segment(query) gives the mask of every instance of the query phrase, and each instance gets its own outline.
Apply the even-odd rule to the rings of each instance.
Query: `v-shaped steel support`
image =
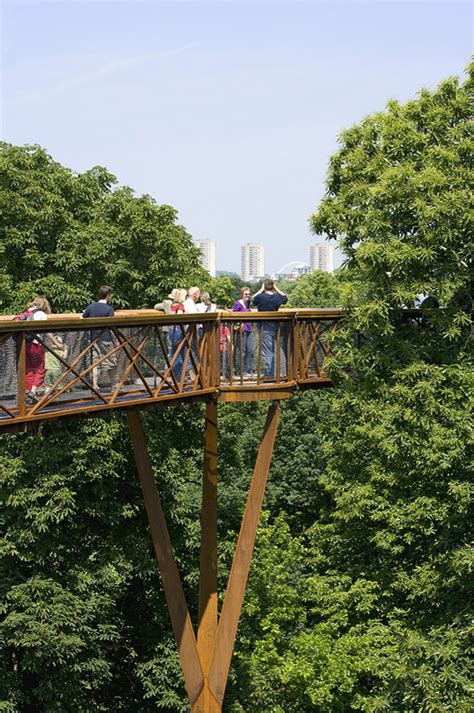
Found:
[[[184,593],[174,557],[163,511],[153,475],[151,461],[147,450],[142,423],[138,411],[128,413],[128,422],[149,522],[173,629],[178,646],[181,665],[192,713],[221,713],[222,705],[258,526],[280,414],[279,402],[274,402],[269,409],[249,491],[220,618],[218,620],[217,593],[217,404],[213,401],[206,404],[202,506],[201,513],[201,541],[198,634],[196,639],[185,600]]]
[[[199,696],[205,684],[199,658],[195,636],[173,552],[172,546],[163,510],[153,474],[151,461],[146,444],[142,421],[138,411],[129,411],[127,415],[129,428],[150,527],[156,556],[159,566],[173,630],[178,646],[180,660],[187,692],[191,705]]]

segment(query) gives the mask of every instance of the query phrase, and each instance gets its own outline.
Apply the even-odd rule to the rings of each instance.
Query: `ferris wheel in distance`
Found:
[[[311,271],[310,265],[304,262],[300,261],[291,261],[282,266],[274,275],[274,279],[285,280],[294,280],[300,277],[301,275],[310,273]]]

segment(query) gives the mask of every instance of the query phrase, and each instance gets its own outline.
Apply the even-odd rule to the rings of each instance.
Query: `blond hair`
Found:
[[[37,295],[28,305],[28,307],[35,307],[40,310],[41,310],[47,314],[51,314],[52,310],[48,300],[44,295]]]

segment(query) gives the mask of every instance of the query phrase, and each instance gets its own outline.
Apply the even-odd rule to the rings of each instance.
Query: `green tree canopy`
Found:
[[[349,316],[337,334],[333,366],[343,381],[328,395],[305,394],[293,404],[285,405],[281,423],[287,425],[282,441],[297,443],[294,451],[276,450],[268,501],[285,512],[263,529],[240,634],[238,680],[248,682],[243,693],[233,690],[232,713],[247,711],[285,713],[340,711],[427,711],[467,713],[474,705],[469,679],[470,594],[472,571],[472,427],[469,415],[474,391],[469,329],[472,238],[469,226],[470,153],[469,138],[472,103],[472,80],[470,75],[463,84],[453,78],[403,106],[391,101],[386,111],[370,116],[341,135],[341,147],[330,163],[327,195],[311,220],[315,231],[338,237],[349,259],[341,285],[341,298]],[[436,297],[442,308],[424,308],[422,321],[403,317],[403,306],[411,307],[421,292]],[[354,329],[362,330],[355,347]]]
[[[313,231],[337,238],[348,259],[352,280],[362,279],[364,290],[353,294],[353,313],[361,329],[388,332],[387,321],[402,306],[413,307],[420,293],[430,295],[446,308],[437,318],[443,333],[453,339],[461,338],[469,322],[471,307],[472,266],[472,127],[473,81],[472,66],[464,83],[455,78],[444,80],[435,91],[422,90],[418,98],[403,104],[390,100],[386,110],[370,115],[340,136],[341,149],[330,159],[326,196],[311,220]]]
[[[36,293],[45,293],[56,311],[81,310],[96,295],[99,284],[108,283],[114,287],[114,304],[119,307],[150,307],[174,287],[202,282],[206,276],[199,263],[199,250],[193,245],[191,237],[177,222],[177,211],[170,206],[157,204],[150,196],[136,196],[130,187],[116,187],[117,179],[105,169],[98,166],[79,175],[59,164],[38,146],[17,147],[2,142],[0,146],[0,206],[2,217],[0,228],[0,308],[5,313],[17,310]]]
[[[226,710],[233,713],[324,713],[331,711],[468,713],[473,707],[467,650],[472,616],[470,609],[472,472],[469,456],[471,442],[472,359],[467,342],[469,327],[468,138],[472,86],[469,78],[464,84],[452,79],[402,106],[395,103],[342,134],[340,150],[331,161],[327,196],[312,220],[314,229],[340,239],[350,260],[340,280],[341,300],[348,312],[332,362],[342,379],[335,389],[303,393],[284,403],[267,495],[268,517],[260,531],[229,686]],[[119,415],[109,421],[91,420],[45,425],[40,435],[3,435],[0,463],[1,536],[0,541],[0,709],[7,712],[176,711],[188,710],[124,422]],[[112,177],[102,168],[76,177],[37,149],[3,147],[2,300],[9,308],[39,290],[48,292],[60,309],[81,307],[104,279],[112,282],[123,305],[149,304],[178,283],[213,285],[201,275],[197,255],[172,210],[124,189],[112,189]],[[202,408],[191,406],[148,414],[145,419],[152,458],[193,617],[199,555],[200,474],[202,466]],[[219,578],[224,582],[263,423],[265,404],[247,403],[219,405]],[[402,317],[402,305],[411,306],[420,291],[435,297],[444,308],[425,310],[422,324]],[[176,255],[161,276],[151,268],[154,238]],[[143,257],[130,247],[135,227],[144,240]],[[89,265],[73,235],[82,235],[93,256]],[[102,235],[109,239],[111,254],[101,253]],[[361,330],[360,345],[354,349],[354,328]],[[230,284],[221,282],[226,300]]]
[[[206,282],[204,282],[204,287],[210,294],[212,302],[217,304],[218,308],[225,309],[230,309],[235,300],[239,298],[239,290],[236,286],[235,281],[225,274],[218,277],[208,277]]]
[[[294,307],[337,307],[341,305],[340,284],[336,275],[319,270],[317,270],[309,274],[302,275],[295,283],[290,295],[289,306]]]

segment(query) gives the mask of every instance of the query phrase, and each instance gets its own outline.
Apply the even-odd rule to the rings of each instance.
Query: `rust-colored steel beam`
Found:
[[[128,346],[132,347],[135,351],[134,355],[131,354],[131,350],[126,346],[124,346],[124,351],[130,363],[125,368],[115,388],[109,403],[114,403],[116,399],[131,373],[133,373],[134,367],[144,387],[151,397],[153,397],[153,392],[148,383],[137,362],[138,358],[141,356],[143,349],[147,343],[151,329],[151,326],[146,329],[144,337],[136,348],[131,341]],[[119,332],[118,330],[113,332],[114,335],[118,342],[123,343]]]
[[[204,685],[204,681],[195,637],[174,555],[164,514],[153,474],[151,461],[146,444],[142,421],[137,411],[127,412],[128,423],[145,504],[156,556],[158,562],[174,634],[178,645],[179,655],[188,697],[192,705],[198,700]]]
[[[97,343],[99,336],[97,336],[74,360],[70,365],[60,354],[55,354],[55,357],[67,370],[60,374],[49,389],[41,399],[37,402],[33,408],[29,409],[29,416],[33,416],[44,407],[55,401],[71,384],[70,382],[58,392],[54,391],[57,387],[63,381],[72,373],[77,377],[76,381],[80,380],[84,383],[87,389],[92,391],[97,398],[106,404],[106,399],[95,389],[91,383],[84,378],[82,373],[74,368],[86,354],[91,351],[92,347]],[[52,351],[39,336],[39,335],[35,335],[46,351]]]
[[[204,452],[203,483],[202,492],[201,525],[200,577],[199,588],[199,620],[197,640],[198,650],[204,675],[206,675],[210,665],[217,627],[217,455],[217,402],[213,400],[206,404],[205,417]]]
[[[201,517],[201,541],[199,595],[199,620],[197,638],[198,652],[204,676],[204,687],[199,698],[192,707],[192,713],[220,713],[221,707],[212,695],[209,689],[207,677],[215,644],[218,619],[217,580],[217,402],[213,400],[206,403],[205,418],[203,479]]]
[[[280,402],[274,402],[269,408],[262,438],[257,457],[245,510],[242,522],[217,631],[216,640],[208,676],[209,689],[216,701],[222,706],[232,654],[249,572],[251,559],[267,481],[280,414]]]
[[[19,416],[24,416],[26,413],[26,333],[24,332],[17,335],[18,364],[17,367],[17,399]]]
[[[191,706],[191,713],[221,713],[222,709],[221,705],[214,697],[209,689],[207,685],[207,679],[206,684],[199,698],[196,703]]]

